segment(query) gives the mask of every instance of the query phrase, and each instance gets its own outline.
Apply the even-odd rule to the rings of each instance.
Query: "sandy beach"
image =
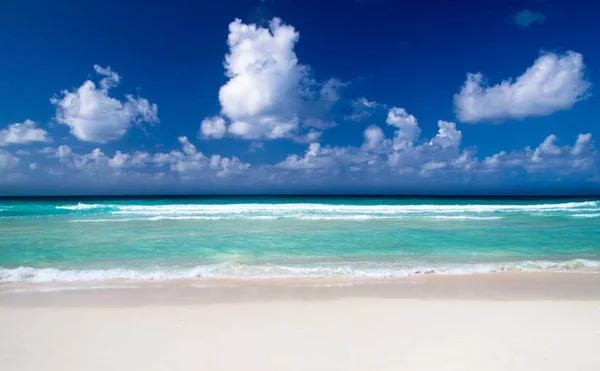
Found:
[[[476,276],[424,276],[383,282],[211,282],[177,282],[166,284],[146,283],[134,288],[124,283],[114,283],[108,288],[5,285],[0,288],[0,365],[2,370],[397,370],[600,370],[600,274],[535,274],[505,273]]]

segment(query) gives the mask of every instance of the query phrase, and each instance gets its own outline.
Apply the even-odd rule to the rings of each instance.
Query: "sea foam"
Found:
[[[508,205],[495,204],[435,205],[429,204],[417,205],[356,205],[317,203],[269,203],[223,204],[177,204],[155,205],[83,204],[56,207],[59,209],[67,210],[75,214],[85,211],[87,217],[98,214],[103,217],[86,220],[78,218],[72,221],[81,222],[147,221],[172,220],[216,220],[239,219],[262,220],[285,219],[316,220],[347,220],[362,221],[382,219],[401,219],[405,217],[462,221],[489,221],[502,219],[509,215],[522,214],[541,217],[550,216],[570,215],[578,217],[592,217],[599,214],[600,208],[597,201],[533,204],[516,204]],[[90,214],[94,209],[99,212]]]
[[[33,283],[64,282],[68,283],[125,280],[151,280],[162,281],[194,279],[235,279],[239,280],[270,279],[369,278],[392,278],[428,274],[451,275],[464,275],[516,271],[525,271],[536,272],[549,270],[558,271],[573,271],[600,272],[600,261],[580,259],[559,262],[549,261],[525,261],[515,262],[434,266],[422,265],[406,266],[390,263],[348,263],[322,264],[311,266],[271,265],[255,265],[227,263],[211,265],[202,265],[190,268],[152,269],[144,270],[121,268],[110,269],[70,270],[61,270],[53,268],[40,268],[22,267],[9,269],[0,267],[0,283],[13,283],[28,282]]]
[[[107,208],[111,206],[112,205],[94,204],[84,204],[80,203],[76,205],[66,205],[56,206],[56,209],[70,210],[72,211],[87,210],[103,208]]]

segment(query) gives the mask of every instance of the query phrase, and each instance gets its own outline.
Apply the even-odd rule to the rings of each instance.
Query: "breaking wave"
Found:
[[[88,210],[101,208],[105,208],[109,207],[107,205],[97,204],[84,204],[80,203],[76,205],[73,205],[56,206],[56,209],[70,210],[75,211],[84,210]]]
[[[96,215],[103,216],[84,220],[79,218],[73,221],[82,222],[160,220],[206,220],[239,219],[269,220],[284,218],[311,220],[359,220],[415,218],[456,220],[498,220],[510,215],[551,216],[568,216],[585,218],[597,217],[600,213],[599,202],[595,201],[534,204],[494,204],[435,205],[431,204],[399,205],[357,205],[317,203],[281,203],[263,204],[259,203],[235,204],[182,204],[148,205],[90,204],[84,204],[56,206],[57,209],[68,211],[76,215],[82,213],[88,218]]]
[[[532,272],[549,271],[571,271],[600,272],[600,261],[581,259],[560,262],[546,261],[525,261],[510,263],[491,263],[439,266],[403,266],[392,263],[344,263],[325,265],[301,266],[269,265],[252,265],[227,263],[212,265],[204,265],[191,268],[158,269],[152,270],[137,270],[121,268],[101,270],[61,270],[53,268],[40,268],[22,267],[10,269],[0,267],[0,283],[40,283],[61,282],[66,283],[112,281],[145,281],[149,280],[164,281],[198,279],[229,279],[240,280],[263,279],[289,279],[366,278],[395,278],[427,274],[450,275],[463,275],[518,271]]]

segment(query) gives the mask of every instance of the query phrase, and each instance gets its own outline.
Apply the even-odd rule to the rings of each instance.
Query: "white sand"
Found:
[[[598,295],[600,279],[586,280],[591,300],[572,300],[567,291],[553,292],[552,286],[544,287],[556,298],[531,300],[520,297],[513,300],[507,293],[498,301],[485,296],[480,299],[438,298],[416,298],[402,294],[403,286],[396,286],[397,295],[383,294],[388,288],[363,286],[359,288],[286,290],[261,287],[235,289],[253,293],[236,300],[227,295],[227,288],[197,289],[198,301],[190,300],[162,302],[170,288],[123,290],[88,290],[83,293],[61,292],[0,295],[0,370],[203,370],[518,370],[600,370],[600,302]],[[424,284],[419,290],[434,292],[436,285]],[[132,296],[141,305],[131,305]],[[498,287],[491,285],[488,291],[497,291]],[[474,291],[468,284],[463,290]],[[366,298],[365,291],[373,294]],[[228,291],[237,295],[241,291]]]

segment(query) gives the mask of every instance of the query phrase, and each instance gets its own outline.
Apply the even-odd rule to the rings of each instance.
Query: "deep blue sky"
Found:
[[[594,141],[600,134],[595,83],[600,72],[599,3],[590,1],[416,1],[370,0],[322,1],[305,0],[157,1],[4,1],[0,6],[0,100],[0,194],[207,192],[280,192],[583,193],[600,191],[600,174]],[[258,62],[248,66],[252,71],[274,68],[253,80],[259,91],[270,90],[277,99],[251,114],[234,113],[226,108],[247,105],[239,100],[221,103],[218,90],[230,81],[223,64],[228,52],[229,25],[237,18],[244,24],[267,28],[274,17],[299,34],[299,40],[280,47],[296,55],[304,80],[289,83],[291,73],[270,60],[272,49],[264,49]],[[125,94],[157,106],[154,119],[138,110],[116,124],[97,107],[87,111],[59,103],[88,80],[95,82],[98,92],[103,75],[95,73],[94,64],[118,73],[120,80],[105,94],[126,105]],[[469,73],[481,73],[489,86],[515,80],[540,59],[549,57],[548,74],[538,80],[516,84],[501,94],[471,96],[477,109],[461,116],[454,97],[460,93]],[[385,123],[392,107],[402,108],[417,120],[421,133],[406,144],[392,143],[396,131],[403,133],[406,127]],[[444,147],[429,143],[438,131],[438,120],[452,122],[462,135],[459,141]],[[283,134],[265,134],[261,126],[267,116],[277,124],[294,116],[296,126]],[[221,114],[225,131],[216,138],[202,134],[201,121]],[[374,104],[368,115],[352,120],[353,102],[363,97]],[[367,149],[363,133],[370,125],[377,125],[386,137]],[[186,137],[205,158],[182,152],[181,136]],[[326,102],[321,88],[334,80],[336,99]],[[235,121],[246,121],[257,130],[242,133],[232,130]],[[536,149],[550,134],[558,138],[551,147]],[[135,151],[147,152],[146,160],[131,163]],[[332,123],[309,130],[309,120]],[[499,164],[485,158],[506,151]],[[468,150],[471,166],[457,160]],[[92,133],[86,136],[74,128],[82,124]],[[116,151],[132,157],[114,162]],[[110,135],[111,127],[123,127],[123,134]],[[581,149],[575,144],[579,134],[592,134],[581,139]],[[320,136],[304,137],[311,130],[320,132]],[[90,156],[97,147],[103,156]],[[309,89],[311,97],[297,93]],[[246,90],[244,99],[254,99]],[[159,154],[171,157],[159,161]]]

